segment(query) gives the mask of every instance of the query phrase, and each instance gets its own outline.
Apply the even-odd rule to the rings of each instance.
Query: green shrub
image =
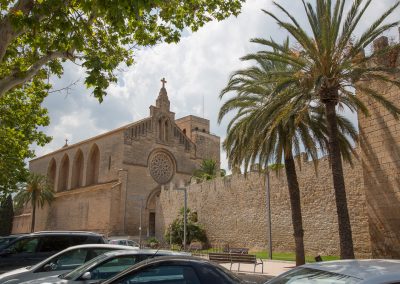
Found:
[[[198,241],[202,243],[207,243],[207,238],[206,233],[202,226],[197,221],[197,212],[191,212],[190,209],[187,209],[187,228],[186,245],[187,245],[194,241]],[[165,236],[165,240],[173,244],[181,245],[183,244],[184,228],[184,209],[181,209],[178,216],[171,224],[166,231]]]

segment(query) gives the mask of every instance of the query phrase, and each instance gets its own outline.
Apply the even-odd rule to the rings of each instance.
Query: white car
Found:
[[[364,284],[396,284],[400,283],[400,260],[377,260],[343,260],[337,261],[319,262],[311,264],[306,264],[293,269],[278,276],[265,283],[272,284],[282,284],[286,283],[295,284],[303,284],[307,283],[314,284],[351,284],[355,283]]]
[[[32,266],[30,266],[13,270],[0,275],[0,284],[11,284],[18,283],[44,277],[55,275],[59,275],[70,271],[90,260],[106,252],[114,250],[127,250],[134,249],[133,247],[108,244],[86,244],[84,245],[79,245],[70,247]]]

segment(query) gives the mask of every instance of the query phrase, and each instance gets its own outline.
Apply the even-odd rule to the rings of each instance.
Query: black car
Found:
[[[5,245],[0,247],[0,274],[10,270],[35,264],[47,258],[52,255],[69,247],[82,244],[104,244],[106,242],[102,235],[90,232],[70,231],[47,231],[43,232],[37,232],[29,234],[20,235],[15,238]]]
[[[158,257],[148,260],[143,261],[133,266],[102,283],[105,284],[126,284],[141,283],[164,284],[170,283],[177,284],[191,283],[192,284],[200,284],[204,283],[209,284],[221,284],[246,283],[231,272],[223,267],[219,265],[200,258],[187,256],[166,256],[162,257]]]

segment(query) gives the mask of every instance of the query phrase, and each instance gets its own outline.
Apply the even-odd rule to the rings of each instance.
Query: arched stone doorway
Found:
[[[155,237],[156,235],[156,231],[157,225],[156,220],[157,208],[158,200],[160,195],[161,189],[161,187],[157,187],[150,193],[146,201],[146,213],[148,225],[147,237]]]

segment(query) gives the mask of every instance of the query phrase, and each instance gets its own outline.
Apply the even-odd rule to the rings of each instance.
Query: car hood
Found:
[[[60,275],[53,275],[55,276],[50,276],[39,278],[34,280],[30,280],[26,282],[22,282],[19,284],[65,284],[69,283],[69,281],[64,279],[60,279],[58,276]]]
[[[0,283],[3,283],[4,280],[9,278],[11,276],[16,276],[16,275],[30,271],[30,265],[29,267],[25,267],[16,269],[2,274],[0,274]]]

